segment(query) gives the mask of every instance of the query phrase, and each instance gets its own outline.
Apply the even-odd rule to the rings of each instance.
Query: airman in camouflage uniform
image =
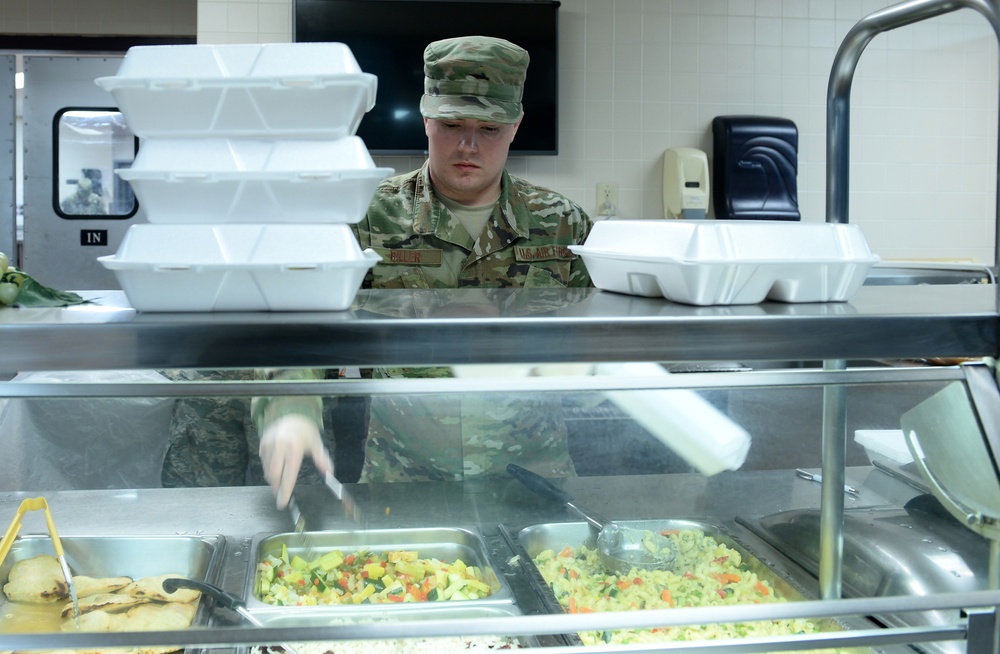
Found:
[[[546,288],[589,286],[590,279],[581,261],[566,246],[583,242],[592,224],[580,208],[562,196],[503,173],[500,197],[483,232],[474,239],[432,191],[427,163],[418,171],[384,181],[364,220],[357,226],[361,247],[373,247],[384,259],[368,273],[372,288],[434,288],[501,287]],[[462,396],[434,398],[402,396],[373,399],[362,480],[380,481],[461,479],[464,475],[506,475],[505,465],[513,460],[548,477],[574,475],[566,435],[557,398],[520,396]],[[378,369],[376,376],[448,376],[447,369]]]
[[[467,37],[430,43],[424,53],[425,91],[420,107],[428,129],[430,158],[419,170],[382,181],[365,217],[353,228],[361,246],[376,250],[383,258],[367,275],[362,287],[378,289],[509,288],[561,289],[590,286],[590,278],[583,263],[567,246],[583,243],[593,224],[580,206],[557,193],[512,176],[503,168],[508,148],[523,115],[521,97],[529,57],[526,51],[504,39]],[[525,394],[464,396],[393,396],[372,398],[361,481],[456,480],[468,475],[505,475],[505,465],[513,460],[546,476],[574,475],[559,398]],[[260,397],[252,402],[253,421],[267,440],[269,427],[288,414],[304,415],[321,425],[320,398]],[[437,377],[451,375],[449,368],[382,368],[370,372],[375,377]],[[326,373],[316,370],[271,370],[258,373],[269,379],[316,379]],[[463,212],[470,207],[486,222],[463,220]],[[479,310],[498,312],[498,306],[489,300],[475,307]],[[492,194],[485,202],[471,203],[481,188]],[[471,178],[487,180],[483,187],[462,186]]]

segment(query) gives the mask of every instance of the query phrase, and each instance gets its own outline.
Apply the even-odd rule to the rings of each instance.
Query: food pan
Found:
[[[858,225],[822,223],[787,223],[778,221],[710,220],[613,220],[598,222],[583,245],[570,245],[571,250],[582,257],[597,288],[639,296],[662,297],[677,302],[696,305],[756,304],[766,299],[784,302],[839,302],[848,300],[860,289],[869,271],[879,259],[871,253]]]
[[[843,589],[845,597],[879,597],[968,593],[989,589],[990,542],[953,518],[932,494],[916,495],[901,508],[870,508],[844,511]],[[758,520],[741,522],[770,545],[781,551],[815,578],[819,578],[820,558],[820,511],[812,509],[793,509],[765,516]],[[960,610],[951,609],[878,616],[881,621],[893,627],[954,625],[961,622]],[[964,644],[955,642],[923,645],[933,651],[954,652],[964,651]]]
[[[326,618],[352,611],[374,612],[385,611],[391,606],[392,610],[407,611],[430,605],[422,602],[383,604],[303,606],[275,606],[263,602],[255,586],[257,565],[269,555],[280,556],[283,544],[287,549],[288,557],[300,556],[306,559],[312,559],[332,550],[339,550],[346,555],[360,551],[381,552],[399,550],[417,551],[419,558],[435,558],[448,563],[460,559],[468,565],[481,568],[492,591],[488,597],[482,599],[455,601],[435,605],[443,609],[498,604],[506,605],[514,602],[513,594],[507,582],[495,572],[495,567],[482,536],[471,528],[422,528],[265,534],[258,535],[253,539],[251,559],[244,590],[248,610],[261,620],[278,615],[291,615],[310,618]]]
[[[522,566],[529,578],[534,590],[548,611],[559,614],[565,610],[556,597],[552,587],[546,582],[538,568],[534,564],[534,558],[547,549],[557,553],[568,547],[577,548],[584,545],[591,549],[596,546],[595,531],[585,522],[549,523],[530,526],[516,532],[514,546],[520,555]],[[724,528],[711,522],[683,520],[649,520],[645,521],[620,521],[625,525],[642,530],[658,531],[671,530],[697,530],[715,539],[718,543],[738,552],[742,561],[739,570],[751,572],[769,587],[767,595],[780,600],[805,600],[805,594],[731,536]],[[843,626],[831,619],[813,621],[821,631],[843,630]],[[651,641],[666,637],[648,633],[634,637],[636,642],[643,642],[643,637]],[[582,642],[576,633],[565,636],[572,642]],[[685,571],[698,576],[698,569]],[[612,639],[611,633],[606,633],[605,638]]]
[[[220,574],[226,541],[222,535],[203,535],[196,536],[64,536],[60,538],[67,562],[73,574],[100,577],[128,576],[134,579],[174,573],[193,579],[214,583]],[[0,568],[0,587],[7,582],[11,567],[18,561],[45,554],[54,555],[52,540],[46,536],[26,536],[16,540]],[[209,612],[202,603],[195,617],[194,624],[208,623]],[[0,592],[0,614],[5,613],[9,603],[4,594]]]
[[[359,623],[441,620],[478,621],[522,615],[520,609],[514,605],[471,606],[464,604],[459,606],[424,605],[404,612],[389,610],[383,605],[371,611],[353,611],[348,608],[334,616],[330,614],[306,616],[283,614],[264,615],[260,617],[263,626],[270,628],[290,628],[344,625]],[[546,644],[564,644],[561,638],[553,640],[552,636],[514,636],[513,641],[523,647],[536,647]],[[359,641],[357,651],[388,651],[381,641]],[[299,651],[315,652],[326,646],[322,643],[307,643]],[[341,642],[333,651],[350,651]],[[259,651],[253,647],[246,647],[240,654]],[[298,647],[298,643],[292,643],[292,647]]]

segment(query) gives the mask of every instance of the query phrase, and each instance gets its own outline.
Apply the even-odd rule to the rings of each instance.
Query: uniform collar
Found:
[[[412,220],[414,232],[423,235],[432,234],[450,242],[455,242],[452,236],[455,226],[460,223],[434,194],[432,187],[429,169],[429,161],[425,161],[418,173],[415,184]],[[510,177],[505,168],[501,175],[501,192],[491,219],[496,219],[502,228],[524,238],[528,237],[528,220],[510,203]],[[464,233],[464,227],[460,231]]]

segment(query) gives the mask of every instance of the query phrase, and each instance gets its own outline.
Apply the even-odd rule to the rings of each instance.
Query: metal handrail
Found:
[[[827,159],[826,222],[848,223],[849,175],[850,95],[855,69],[865,47],[877,34],[965,8],[976,10],[990,22],[1000,44],[1000,7],[997,0],[908,0],[875,12],[862,19],[848,32],[836,54],[829,79],[827,101]],[[1000,188],[996,202],[997,229],[994,256],[994,269],[1000,264]]]
[[[857,64],[866,46],[877,34],[966,8],[976,10],[989,21],[1000,44],[1000,0],[908,0],[875,12],[863,18],[849,30],[835,56],[829,79],[827,99],[827,158],[826,221],[830,223],[849,223],[850,93]],[[821,499],[820,557],[823,564],[820,570],[820,595],[827,600],[841,595],[841,560],[843,537],[843,497],[839,490],[843,486],[846,440],[846,433],[843,425],[844,399],[837,389],[825,388],[822,474],[826,481]],[[1000,187],[998,187],[995,209],[997,227],[995,236],[994,269],[1000,266]],[[831,361],[826,364],[834,368],[843,366],[843,362]],[[1000,174],[1000,147],[998,147],[998,174]]]

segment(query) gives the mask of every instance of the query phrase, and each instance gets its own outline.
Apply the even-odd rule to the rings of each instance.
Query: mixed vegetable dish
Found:
[[[359,551],[348,553],[338,550],[329,551],[308,560],[299,555],[290,555],[286,545],[282,544],[280,556],[268,555],[257,565],[254,592],[265,603],[280,606],[306,606],[448,601],[482,599],[494,593],[498,585],[491,571],[458,560],[447,562],[434,558],[421,558],[417,551]]]

